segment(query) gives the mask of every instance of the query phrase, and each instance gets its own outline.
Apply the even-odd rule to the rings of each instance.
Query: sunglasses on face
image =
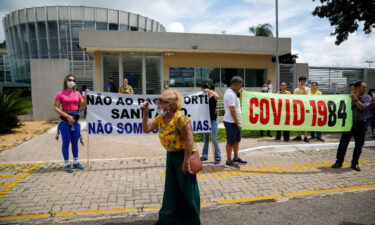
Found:
[[[171,102],[167,100],[164,100],[160,98],[159,100],[158,98],[158,105],[159,103],[162,104],[168,104]]]

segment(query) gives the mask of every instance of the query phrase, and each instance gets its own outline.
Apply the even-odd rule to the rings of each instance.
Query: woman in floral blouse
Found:
[[[149,102],[145,102],[142,107],[143,111],[143,123],[142,121],[143,132],[148,133],[158,128],[160,142],[167,151],[165,188],[164,193],[162,207],[159,212],[159,218],[157,224],[161,224],[166,225],[171,224],[175,225],[184,224],[200,225],[200,198],[199,189],[196,176],[189,173],[188,162],[192,153],[197,150],[194,144],[192,131],[189,118],[181,114],[181,108],[183,103],[181,95],[175,89],[166,89],[159,98],[157,111],[158,115],[153,122],[148,122],[149,110]]]

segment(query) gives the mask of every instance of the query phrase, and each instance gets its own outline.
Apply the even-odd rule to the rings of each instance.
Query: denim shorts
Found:
[[[231,123],[227,122],[224,121],[224,125],[226,130],[227,142],[227,144],[232,145],[233,145],[237,142],[240,142],[241,140],[241,131],[237,126],[235,123]]]

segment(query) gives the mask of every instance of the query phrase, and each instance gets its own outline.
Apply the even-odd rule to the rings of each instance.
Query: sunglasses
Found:
[[[171,102],[167,100],[164,100],[160,98],[159,100],[158,98],[158,103],[163,104],[168,104]]]
[[[72,79],[68,79],[68,81],[73,81],[74,82],[76,80]]]

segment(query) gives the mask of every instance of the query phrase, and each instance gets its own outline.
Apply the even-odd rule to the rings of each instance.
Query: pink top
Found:
[[[64,111],[73,110],[78,110],[79,108],[79,104],[82,98],[82,97],[79,91],[68,91],[65,90],[58,92],[55,98],[55,99],[60,101],[62,106],[62,110]]]

